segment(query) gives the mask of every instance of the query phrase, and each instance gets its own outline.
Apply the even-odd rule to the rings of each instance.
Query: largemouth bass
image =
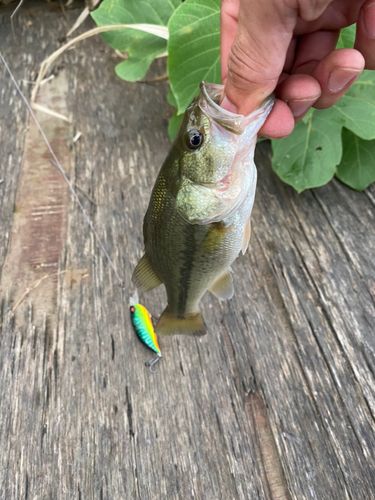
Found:
[[[268,98],[260,107],[247,117],[234,114],[221,108],[218,103],[224,86],[201,82],[199,95],[187,108],[181,126],[170,151],[160,171],[152,192],[143,227],[145,253],[134,271],[133,282],[140,291],[148,291],[164,283],[167,294],[168,304],[161,316],[155,330],[156,335],[190,334],[201,335],[206,334],[206,328],[199,310],[199,302],[207,289],[221,300],[232,298],[234,291],[230,267],[241,251],[246,252],[250,236],[250,218],[255,195],[257,173],[254,161],[254,152],[258,132],[272,108],[273,98]]]

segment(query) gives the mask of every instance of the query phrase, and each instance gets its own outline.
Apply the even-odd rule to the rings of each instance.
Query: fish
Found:
[[[234,290],[231,266],[240,253],[247,251],[251,230],[250,219],[256,190],[257,172],[254,162],[254,153],[258,132],[272,108],[274,100],[273,95],[266,99],[261,106],[247,116],[235,114],[221,108],[219,104],[223,91],[223,85],[201,82],[199,94],[186,109],[181,125],[170,151],[161,168],[153,188],[143,225],[144,253],[133,273],[132,282],[141,291],[149,291],[164,283],[167,295],[167,306],[161,315],[155,329],[157,335],[167,335],[183,334],[201,336],[208,331],[199,308],[200,301],[207,290],[220,300],[233,298]]]
[[[158,371],[151,368],[159,361],[162,356],[161,352],[151,319],[151,315],[145,307],[139,303],[139,297],[137,291],[130,297],[129,301],[131,320],[133,328],[137,336],[143,343],[157,354],[156,358],[150,360],[146,364],[149,368],[151,373],[155,373]]]

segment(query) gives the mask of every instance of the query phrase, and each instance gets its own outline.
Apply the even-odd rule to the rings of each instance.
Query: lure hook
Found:
[[[157,357],[150,360],[145,363],[145,366],[149,367],[150,372],[153,374],[157,373],[159,371],[158,369],[154,370],[151,368],[158,362],[159,362],[162,356],[159,353]]]

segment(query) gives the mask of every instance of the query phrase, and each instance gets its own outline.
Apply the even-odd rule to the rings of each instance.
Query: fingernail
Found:
[[[225,96],[221,104],[221,107],[226,110],[236,114],[238,113],[237,107],[231,103],[227,97]]]
[[[364,22],[366,31],[369,38],[375,38],[375,2],[373,2],[365,8],[364,13]]]
[[[318,98],[320,96],[316,96],[318,97],[312,99],[298,100],[293,100],[288,102],[288,106],[289,106],[294,117],[298,117],[301,116],[306,113]]]
[[[336,93],[342,90],[345,86],[349,84],[349,82],[358,76],[362,71],[361,69],[345,68],[335,67],[329,77],[328,83],[328,87],[331,92]]]

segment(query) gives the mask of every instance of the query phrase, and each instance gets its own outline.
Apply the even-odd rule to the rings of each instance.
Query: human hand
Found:
[[[311,106],[320,109],[325,109],[335,104],[355,81],[364,68],[375,69],[375,0],[222,0],[221,11],[221,61],[222,81],[225,85],[222,108],[247,115],[254,109],[274,90],[277,98],[274,107],[260,133],[271,138],[281,138],[291,133],[295,124],[307,113]],[[334,50],[341,30],[357,21],[355,48]]]

